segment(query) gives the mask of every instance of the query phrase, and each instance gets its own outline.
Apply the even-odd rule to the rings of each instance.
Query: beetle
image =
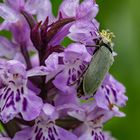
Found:
[[[98,44],[91,61],[87,70],[84,75],[83,80],[83,90],[85,95],[94,95],[104,79],[110,68],[114,61],[113,52],[113,46],[112,39],[114,36],[114,34],[113,33],[108,31],[109,30],[103,30],[103,31],[99,33],[100,37],[99,43]]]

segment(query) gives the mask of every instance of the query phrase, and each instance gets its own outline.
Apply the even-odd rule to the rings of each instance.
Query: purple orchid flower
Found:
[[[0,90],[0,109],[1,107],[0,115],[0,119],[5,123],[14,118],[19,113],[21,113],[23,118],[26,120],[32,120],[36,118],[40,113],[40,111],[42,107],[42,101],[38,96],[37,98],[36,94],[27,87],[27,83],[28,77],[37,75],[43,73],[42,70],[42,68],[35,68],[35,70],[30,69],[32,70],[26,71],[26,70],[25,66],[21,63],[15,60],[11,60],[6,62],[2,65],[0,70],[1,76],[0,75],[1,82],[3,85],[1,89]],[[36,105],[37,103],[37,107]]]
[[[97,90],[95,95],[87,96],[84,94],[82,88],[83,78],[92,58],[94,59],[94,52],[102,36],[99,32],[99,24],[95,18],[99,10],[98,6],[94,0],[83,0],[82,2],[79,0],[63,0],[58,11],[58,15],[55,19],[52,12],[52,5],[50,0],[14,0],[3,0],[3,3],[0,3],[0,17],[2,17],[4,21],[0,24],[0,30],[9,30],[12,34],[12,38],[10,39],[1,36],[0,39],[0,119],[4,124],[5,130],[7,130],[8,135],[1,135],[0,140],[28,140],[115,140],[109,133],[103,131],[104,122],[105,123],[114,117],[123,117],[126,115],[118,109],[125,106],[128,99],[125,94],[125,87],[111,76],[110,74],[107,74],[105,79]],[[62,41],[68,37],[71,39],[72,43],[64,47],[63,48]],[[9,124],[10,122],[13,126],[15,131],[14,132]],[[12,122],[14,118],[15,124]],[[10,129],[10,134],[8,129]]]
[[[95,40],[98,39],[99,36],[98,35],[99,24],[95,19],[96,16],[98,12],[98,6],[95,1],[91,0],[85,0],[80,4],[79,5],[79,0],[64,0],[62,4],[61,5],[60,10],[63,16],[66,17],[75,17],[76,19],[75,23],[70,27],[68,37],[74,41],[82,43],[86,45],[95,45]]]
[[[1,2],[0,9],[1,12],[0,16],[4,18],[6,20],[10,22],[16,22],[21,16],[20,12],[23,10],[29,13],[29,14],[36,15],[37,15],[37,18],[40,22],[40,20],[44,21],[44,19],[48,16],[53,18],[51,6],[50,0],[26,0],[28,1],[22,0],[15,0],[14,4],[12,0],[4,0],[4,1],[3,5]]]
[[[107,74],[107,75],[104,81],[103,82],[102,86],[100,87],[94,97],[96,101],[97,105],[98,106],[104,109],[112,110],[116,108],[125,106],[128,99],[125,94],[126,90],[125,92],[125,87],[111,76],[112,75]]]
[[[55,120],[59,118],[59,113],[57,109],[53,106],[49,104],[45,103],[43,107],[40,116],[36,119],[35,124],[32,128],[26,128],[26,129],[22,131],[17,133],[13,139],[14,140],[37,140],[35,139],[40,140],[66,140],[64,139],[71,140],[78,140],[76,136],[70,132],[62,128],[61,128],[55,124]]]
[[[80,21],[75,23],[74,26],[73,24],[69,30],[70,33],[68,35],[69,38],[74,41],[79,42],[88,46],[95,46],[97,38],[98,40],[99,38],[99,34],[98,36],[99,32],[98,34],[99,25],[97,21],[96,23],[96,20],[94,20],[90,22],[85,21],[81,22]]]
[[[49,20],[50,23],[52,23],[54,18],[53,17],[51,8],[51,4],[49,0],[43,0],[40,2],[40,0],[29,0],[25,2],[24,0],[16,0],[13,4],[13,1],[11,0],[6,0],[5,3],[2,4],[1,2],[0,7],[0,15],[4,20],[4,22],[0,25],[0,29],[2,30],[4,29],[8,30],[12,32],[14,41],[19,44],[23,46],[28,46],[28,48],[34,48],[32,42],[31,44],[30,35],[30,28],[27,22],[23,16],[23,11],[27,12],[29,14],[36,15],[39,22],[45,20],[47,16],[51,17]],[[45,7],[43,8],[42,9],[42,4]],[[39,6],[38,3],[40,3],[41,4]],[[48,7],[50,8],[45,8]]]
[[[49,75],[46,80],[46,82],[48,81],[55,76],[56,76],[54,80],[53,79],[53,83],[56,87],[57,88],[65,93],[73,92],[78,83],[78,82],[85,71],[91,59],[91,55],[87,52],[87,50],[85,46],[81,44],[76,44],[76,43],[68,46],[64,51],[64,53],[55,53],[51,54],[45,62],[48,70]]]
[[[60,8],[60,10],[59,10],[62,14],[63,17],[76,17],[77,20],[91,20],[97,15],[98,11],[98,6],[95,1],[91,0],[84,0],[80,5],[79,0],[64,0],[61,5]]]
[[[104,134],[104,132],[102,130],[103,124],[109,120],[113,117],[115,116],[122,117],[122,114],[120,114],[117,112],[110,111],[106,110],[103,109],[98,107],[96,103],[93,103],[92,102],[82,105],[81,106],[81,110],[77,110],[77,109],[68,112],[69,115],[83,122],[80,126],[75,129],[74,133],[78,136],[78,140],[86,140],[84,139],[93,140],[107,140],[108,136]]]

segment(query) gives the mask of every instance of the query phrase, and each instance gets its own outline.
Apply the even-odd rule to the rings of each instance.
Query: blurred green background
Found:
[[[129,98],[129,100],[125,109],[122,110],[128,115],[124,118],[117,118],[113,119],[105,125],[105,129],[107,130],[111,130],[113,135],[120,140],[139,140],[140,138],[140,108],[139,110],[140,104],[140,50],[140,15],[140,0],[96,0],[100,7],[100,10],[97,18],[100,23],[101,27],[101,29],[109,29],[114,32],[116,36],[115,41],[115,49],[118,54],[115,63],[111,69],[111,73],[120,81],[125,85],[127,90],[127,94]],[[60,4],[61,0],[51,0],[53,4],[53,10],[55,14],[57,13],[57,9],[59,4]]]

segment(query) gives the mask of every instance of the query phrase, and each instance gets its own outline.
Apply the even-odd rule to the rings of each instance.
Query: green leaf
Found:
[[[96,52],[93,57],[89,66],[89,67],[86,72],[83,80],[83,89],[85,94],[87,95],[91,95],[95,93],[98,88],[101,84],[104,79],[106,74],[109,70],[114,61],[113,55],[112,54],[110,50],[105,46],[101,46]],[[110,47],[109,45],[108,47]]]
[[[88,103],[94,100],[93,97],[90,98],[86,100],[84,99],[80,99],[80,103],[83,104]]]
[[[4,132],[4,129],[1,122],[0,125],[0,133],[3,132]]]

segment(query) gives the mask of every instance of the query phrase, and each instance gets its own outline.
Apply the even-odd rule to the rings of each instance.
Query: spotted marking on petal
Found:
[[[33,137],[28,140],[61,140],[60,136],[59,138],[59,133],[54,123],[55,122],[50,121],[48,122],[45,120],[36,120],[36,124],[35,124],[32,136]]]
[[[113,104],[117,104],[118,103],[117,92],[116,90],[106,85],[105,87],[101,87],[106,91],[105,94],[106,92],[105,97],[109,105],[109,108],[112,108]]]
[[[21,86],[19,87],[13,86],[13,84],[9,84],[8,86],[3,88],[2,90],[1,88],[0,96],[1,100],[0,101],[0,118],[3,122],[7,122],[12,119],[18,114],[16,113],[21,113],[19,112],[24,111],[24,113],[27,109],[27,107],[28,103],[24,92],[26,87]]]
[[[98,129],[95,128],[90,130],[92,131],[90,132],[91,136],[93,139],[94,140],[105,140],[105,137],[103,133],[101,128],[96,128]]]
[[[23,111],[26,111],[27,109],[27,100],[24,96],[23,101]]]
[[[63,65],[64,64],[63,57],[60,57],[59,55],[58,60],[58,64]]]
[[[75,66],[70,66],[68,70],[68,76],[67,85],[70,86],[75,84],[80,78],[86,70],[88,65],[88,63],[84,61],[80,63],[79,62],[74,65]]]
[[[19,102],[21,100],[21,96],[19,90],[17,90],[16,97],[16,102]]]

